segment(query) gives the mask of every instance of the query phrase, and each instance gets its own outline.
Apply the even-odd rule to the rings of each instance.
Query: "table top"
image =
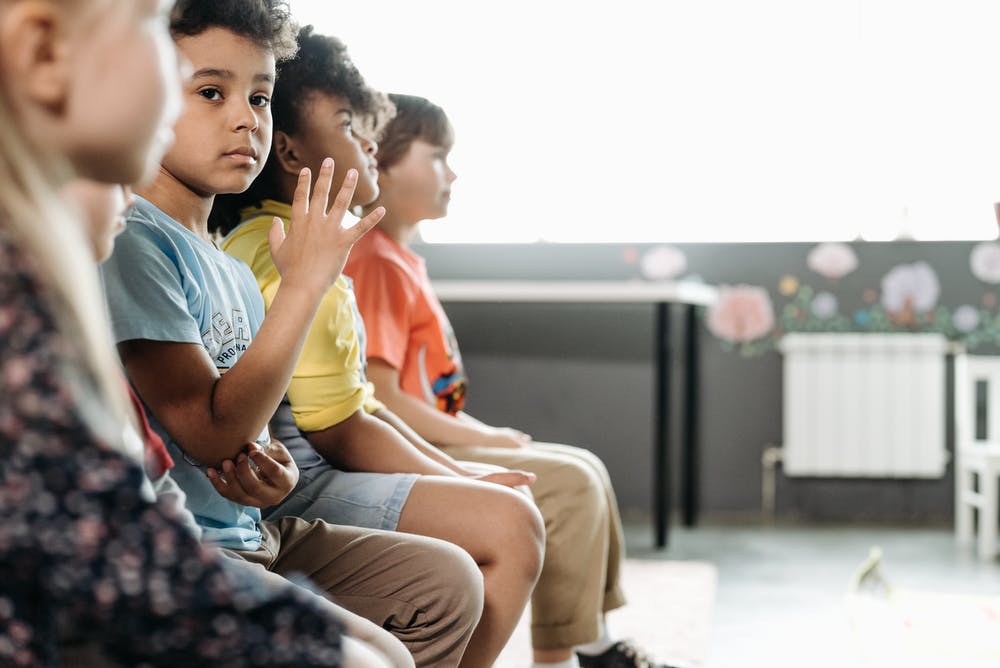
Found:
[[[707,284],[689,281],[589,281],[541,280],[434,280],[432,284],[440,301],[465,302],[506,301],[517,302],[644,302],[649,303],[668,302],[710,306],[718,300],[718,288]]]

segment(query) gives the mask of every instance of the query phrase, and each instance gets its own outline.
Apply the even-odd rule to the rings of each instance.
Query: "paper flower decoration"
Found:
[[[717,337],[735,343],[749,342],[769,334],[774,325],[774,316],[772,303],[769,294],[764,288],[746,285],[721,286],[718,301],[709,309],[706,322],[708,329]]]
[[[643,254],[640,263],[640,271],[644,278],[651,280],[669,280],[681,274],[686,268],[687,264],[685,254],[675,247],[667,245],[652,247]]]
[[[858,265],[858,260],[854,251],[848,244],[837,242],[826,242],[818,245],[811,250],[807,257],[807,266],[813,271],[829,279],[838,279],[854,271]]]
[[[974,330],[978,327],[980,320],[979,310],[972,306],[967,304],[962,305],[955,309],[953,316],[953,324],[958,331],[964,333],[968,333]]]
[[[881,283],[882,293],[881,304],[889,314],[902,324],[913,324],[913,316],[917,313],[927,312],[933,309],[937,303],[940,293],[940,284],[936,273],[932,267],[925,262],[897,265],[884,276]]]
[[[974,276],[984,282],[992,284],[1000,284],[1000,243],[989,241],[984,241],[975,245],[970,255],[970,267]]]
[[[838,308],[838,301],[835,295],[827,291],[823,291],[816,294],[812,301],[811,310],[815,316],[826,319],[836,315]]]

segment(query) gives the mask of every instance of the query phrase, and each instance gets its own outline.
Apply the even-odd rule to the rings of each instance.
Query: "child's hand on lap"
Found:
[[[470,472],[467,476],[473,479],[484,482],[489,482],[509,487],[528,486],[532,485],[537,479],[536,475],[530,472],[515,470],[504,470],[486,473]]]
[[[292,204],[291,224],[286,234],[281,219],[275,218],[269,234],[270,252],[275,265],[282,277],[282,283],[317,289],[324,293],[338,278],[354,243],[381,220],[385,212],[384,208],[378,207],[350,228],[342,227],[342,220],[350,205],[358,177],[356,169],[349,170],[333,204],[327,211],[334,170],[333,159],[327,158],[323,163],[314,188],[310,194],[310,172],[307,167],[300,172]]]
[[[515,449],[524,447],[531,443],[532,439],[530,435],[524,433],[518,430],[510,428],[490,428],[483,445],[506,448]]]
[[[247,453],[241,453],[233,460],[223,461],[221,474],[212,467],[207,470],[207,476],[219,494],[233,502],[254,507],[263,508],[277,504],[291,492],[298,480],[298,470],[291,455],[281,442],[272,439],[270,443],[262,446],[256,443],[248,444]]]

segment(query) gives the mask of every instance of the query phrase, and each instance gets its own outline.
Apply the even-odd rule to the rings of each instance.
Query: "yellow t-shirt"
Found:
[[[364,337],[364,324],[358,311],[351,280],[342,275],[323,298],[311,327],[287,391],[296,423],[304,432],[320,431],[341,422],[362,408],[370,414],[383,406],[374,398],[374,386],[365,378]],[[291,215],[290,205],[265,199],[260,208],[248,208],[241,212],[242,222],[223,240],[222,249],[247,263],[255,275],[267,309],[269,309],[282,279],[269,254],[268,233],[274,216],[281,218],[288,229]]]

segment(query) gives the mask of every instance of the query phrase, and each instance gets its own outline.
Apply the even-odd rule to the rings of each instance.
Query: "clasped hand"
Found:
[[[262,446],[256,443],[248,443],[246,450],[233,459],[222,461],[222,472],[209,467],[205,473],[215,489],[225,498],[242,505],[263,508],[273,506],[285,498],[294,488],[298,480],[299,471],[287,448],[279,441],[273,439],[267,444]]]

